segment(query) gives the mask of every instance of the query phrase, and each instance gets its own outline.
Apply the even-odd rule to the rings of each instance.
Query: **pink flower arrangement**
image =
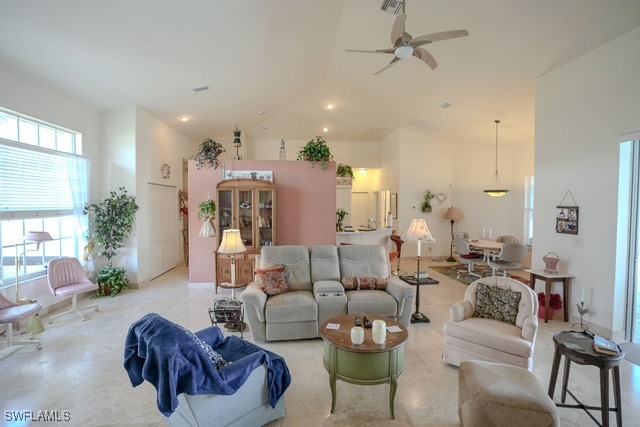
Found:
[[[549,308],[555,310],[559,310],[563,308],[563,306],[561,298],[559,294],[551,294],[550,297]],[[539,292],[538,297],[539,305],[542,307],[546,306],[545,305],[545,296],[544,292]]]

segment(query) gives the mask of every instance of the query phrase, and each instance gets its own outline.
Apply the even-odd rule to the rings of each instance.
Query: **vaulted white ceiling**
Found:
[[[104,111],[137,104],[196,142],[208,136],[231,135],[235,124],[252,137],[310,139],[328,127],[325,139],[377,141],[394,127],[405,126],[447,141],[489,143],[496,141],[494,119],[501,119],[500,141],[507,144],[534,143],[534,79],[640,26],[640,0],[407,0],[406,30],[414,36],[453,29],[468,29],[470,36],[427,45],[440,65],[433,71],[415,57],[404,60],[379,75],[372,74],[388,63],[392,55],[348,53],[344,49],[373,49],[390,47],[389,35],[395,16],[380,10],[381,0],[112,0],[99,2],[71,0],[0,0],[0,68]],[[191,88],[208,85],[208,91],[194,92]],[[177,119],[183,114],[191,118],[184,124]],[[439,106],[445,101],[452,105],[445,110]],[[337,107],[330,111],[324,107],[329,102]]]

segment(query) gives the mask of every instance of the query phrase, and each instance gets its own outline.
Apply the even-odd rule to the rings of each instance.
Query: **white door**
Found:
[[[176,242],[177,236],[177,201],[176,188],[171,186],[148,184],[149,204],[149,258],[150,278],[154,278],[177,266],[177,246]]]

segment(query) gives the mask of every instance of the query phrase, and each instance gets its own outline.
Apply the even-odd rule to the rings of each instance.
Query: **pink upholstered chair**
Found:
[[[13,322],[21,321],[37,313],[42,308],[40,304],[36,302],[28,304],[22,305],[9,301],[0,293],[0,324],[6,324],[6,328],[7,341],[1,344],[2,346],[7,345],[7,346],[35,344],[39,350],[41,347],[39,340],[13,340]]]
[[[52,259],[48,264],[47,275],[49,288],[51,293],[55,296],[67,296],[71,295],[72,305],[71,310],[66,311],[49,317],[49,323],[53,323],[54,319],[64,315],[71,314],[79,315],[83,320],[87,320],[82,312],[91,309],[98,311],[98,305],[92,305],[81,308],[77,308],[77,294],[83,293],[96,290],[98,286],[90,281],[76,258],[68,257]]]

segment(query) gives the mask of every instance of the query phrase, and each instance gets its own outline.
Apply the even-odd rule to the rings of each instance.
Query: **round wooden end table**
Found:
[[[372,328],[365,329],[365,338],[363,344],[358,345],[351,343],[351,329],[355,324],[355,315],[344,315],[332,318],[323,323],[320,330],[324,343],[324,352],[323,359],[324,365],[328,372],[332,396],[331,413],[334,412],[336,400],[336,380],[341,380],[349,383],[361,385],[372,385],[386,383],[390,383],[389,404],[391,418],[395,419],[394,408],[395,395],[397,390],[397,380],[404,367],[404,344],[408,336],[408,331],[401,323],[389,318],[366,314],[358,314],[362,317],[366,316],[371,322],[378,319],[384,320],[387,326],[386,339],[385,344],[374,344],[372,338]]]

